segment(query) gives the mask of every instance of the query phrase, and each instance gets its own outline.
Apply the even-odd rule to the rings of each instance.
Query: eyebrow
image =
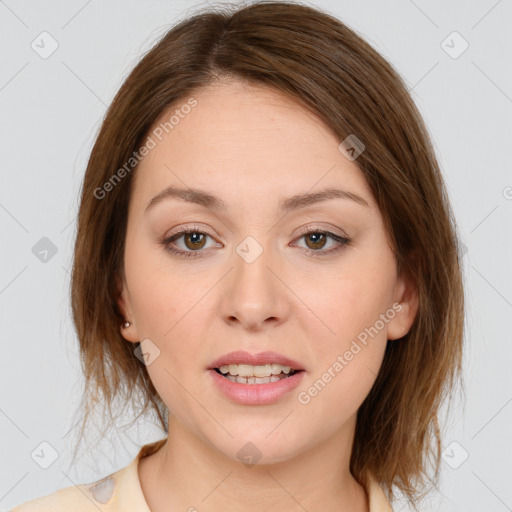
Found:
[[[218,211],[223,211],[227,210],[227,206],[225,202],[219,198],[202,190],[190,188],[186,189],[170,186],[152,198],[146,205],[145,212],[159,203],[166,199],[180,199],[187,202],[198,204],[207,208]],[[368,203],[363,197],[351,192],[339,189],[332,188],[328,188],[318,192],[300,194],[281,200],[279,204],[279,211],[286,213],[323,201],[333,199],[346,199],[351,200],[365,207],[369,207]]]

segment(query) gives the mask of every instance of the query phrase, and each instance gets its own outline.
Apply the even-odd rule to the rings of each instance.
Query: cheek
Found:
[[[151,365],[147,366],[147,371],[150,379],[154,387],[172,415],[180,419],[182,423],[186,424],[189,422],[190,414],[184,412],[194,408],[198,404],[190,397],[200,397],[201,390],[194,386],[200,379],[190,379],[186,381],[188,368],[183,367],[183,360],[177,361],[172,358],[176,354],[182,356],[182,349],[176,349],[176,347],[166,346],[159,357]]]
[[[311,307],[316,316],[315,327],[317,336],[326,341],[328,345],[341,349],[352,340],[372,327],[378,320],[381,314],[385,314],[390,305],[389,301],[393,291],[392,275],[383,269],[367,270],[352,270],[331,276],[327,279],[320,279],[315,287],[303,288],[302,295],[308,299],[303,301]],[[381,333],[385,338],[386,332],[379,323]],[[311,331],[311,322],[308,330]]]
[[[202,339],[198,331],[201,327],[201,322],[197,322],[197,318],[206,316],[204,309],[207,302],[201,300],[205,293],[205,286],[197,286],[193,278],[173,269],[165,260],[168,256],[162,248],[141,244],[131,244],[127,243],[127,249],[125,258],[126,276],[130,292],[130,298],[137,321],[138,338],[152,340],[160,352],[158,359],[148,367],[148,371],[155,383],[168,387],[171,381],[173,389],[178,385],[170,375],[185,376],[189,368],[196,364],[198,345]]]
[[[303,393],[299,398],[299,403],[312,405],[309,411],[311,415],[320,417],[331,416],[335,425],[343,423],[356,412],[372,388],[380,368],[387,343],[386,325],[378,321],[388,306],[387,301],[389,294],[387,283],[374,279],[353,277],[339,280],[329,288],[325,296],[320,295],[315,298],[317,304],[324,307],[316,312],[330,329],[323,326],[322,334],[316,337],[312,348],[315,367],[308,380],[307,387],[300,388]]]
[[[322,280],[322,287],[315,287],[315,293],[310,287],[308,297],[309,304],[314,304],[315,320],[314,324],[304,325],[304,329],[313,334],[315,341],[312,351],[312,360],[316,361],[314,375],[311,375],[310,383],[314,383],[314,389],[310,392],[324,395],[317,402],[319,407],[330,402],[337,404],[339,414],[344,415],[356,411],[370,390],[381,366],[387,342],[387,323],[382,320],[389,308],[389,302],[393,289],[393,268],[382,259],[380,264],[360,259],[334,275]]]
[[[180,311],[186,307],[183,298],[183,285],[176,276],[169,273],[165,266],[165,251],[153,242],[145,239],[144,243],[133,243],[137,236],[142,239],[144,235],[135,233],[127,238],[125,256],[125,271],[130,293],[130,298],[136,318],[140,337],[158,340],[164,338],[180,316]]]

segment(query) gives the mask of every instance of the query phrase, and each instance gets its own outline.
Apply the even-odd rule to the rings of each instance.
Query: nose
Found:
[[[225,321],[231,325],[240,324],[245,330],[259,331],[271,327],[275,327],[285,321],[290,311],[288,297],[290,292],[285,285],[283,277],[276,260],[272,258],[269,250],[263,250],[254,260],[250,255],[255,249],[254,245],[249,247],[249,251],[244,253],[243,249],[234,252],[232,260],[233,268],[224,281],[222,312]]]

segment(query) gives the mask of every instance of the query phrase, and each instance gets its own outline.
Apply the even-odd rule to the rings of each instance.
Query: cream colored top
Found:
[[[22,504],[14,508],[10,512],[99,512],[151,512],[143,494],[138,474],[138,460],[155,452],[165,443],[166,438],[158,441],[144,445],[137,455],[129,465],[95,482],[88,484],[81,484],[64,488],[42,497]],[[368,494],[370,512],[393,512],[382,489],[376,481],[372,480]]]

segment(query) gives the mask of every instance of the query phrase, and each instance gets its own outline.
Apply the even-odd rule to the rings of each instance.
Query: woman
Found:
[[[427,130],[399,75],[373,48],[340,21],[316,9],[296,3],[260,2],[248,6],[204,11],[177,24],[144,56],[120,89],[106,115],[89,160],[83,184],[72,278],[72,305],[87,384],[84,399],[85,423],[100,392],[109,408],[120,394],[132,402],[139,392],[144,400],[142,411],[156,411],[166,437],[144,446],[128,466],[91,484],[69,487],[15,508],[14,512],[75,510],[171,511],[282,510],[390,511],[396,488],[418,505],[425,482],[438,477],[441,443],[437,411],[460,375],[464,306],[455,223]],[[433,478],[426,469],[431,456],[435,464]]]

